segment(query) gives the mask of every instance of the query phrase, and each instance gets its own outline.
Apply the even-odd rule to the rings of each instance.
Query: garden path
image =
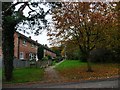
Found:
[[[45,69],[45,78],[46,80],[44,81],[48,82],[52,82],[53,84],[53,82],[57,82],[57,83],[65,81],[65,78],[59,75],[59,74],[54,68],[58,65],[64,61],[64,60],[60,62],[53,66],[50,66]]]

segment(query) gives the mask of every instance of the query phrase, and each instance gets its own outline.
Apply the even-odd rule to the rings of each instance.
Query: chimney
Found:
[[[31,36],[28,37],[31,39]]]
[[[38,40],[35,41],[38,42]]]

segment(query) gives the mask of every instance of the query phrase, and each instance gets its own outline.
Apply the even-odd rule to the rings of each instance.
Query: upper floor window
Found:
[[[26,45],[26,41],[24,39],[23,41],[23,45]]]
[[[31,44],[31,47],[34,47],[34,44]]]
[[[36,48],[38,47],[34,44],[31,44],[31,47]]]

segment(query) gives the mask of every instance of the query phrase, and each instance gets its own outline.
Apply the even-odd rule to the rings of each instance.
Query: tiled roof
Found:
[[[16,32],[19,36],[21,38],[26,40],[27,41],[36,45],[38,45],[40,44],[36,41],[35,41],[28,37],[18,32]]]

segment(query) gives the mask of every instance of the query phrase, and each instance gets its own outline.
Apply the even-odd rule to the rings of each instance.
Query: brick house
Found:
[[[14,37],[14,57],[18,59],[27,60],[37,59],[36,54],[37,56],[37,48],[39,44],[38,42],[37,44],[37,41],[32,40],[31,37],[27,37],[23,35],[18,32],[15,32]]]
[[[32,40],[31,37],[27,37],[23,35],[18,32],[15,32],[14,37],[14,57],[18,59],[27,60],[34,60],[32,59],[38,60],[37,57],[37,50],[39,45],[42,45],[40,44],[36,41]],[[44,55],[46,55],[46,54],[51,56],[52,58],[57,56],[56,55],[52,50],[51,50],[47,47],[44,46]]]
[[[52,57],[53,58],[57,57],[56,56],[56,53],[50,49],[46,46],[44,46],[44,56],[48,55]]]

